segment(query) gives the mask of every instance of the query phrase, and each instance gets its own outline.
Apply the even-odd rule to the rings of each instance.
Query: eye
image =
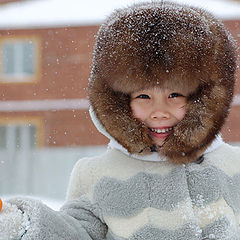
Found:
[[[182,94],[178,93],[171,93],[168,98],[175,98],[180,97],[184,97]]]
[[[146,99],[150,99],[150,96],[146,94],[141,94],[136,97],[137,98]]]

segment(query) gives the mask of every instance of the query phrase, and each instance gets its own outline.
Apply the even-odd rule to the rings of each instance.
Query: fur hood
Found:
[[[176,163],[186,163],[194,161],[199,158],[212,142],[221,129],[228,114],[233,95],[233,90],[235,81],[236,59],[236,46],[230,35],[225,29],[222,23],[217,20],[210,14],[200,9],[168,2],[153,2],[134,5],[130,7],[116,10],[101,26],[97,35],[93,58],[91,75],[89,81],[89,97],[91,106],[97,119],[109,135],[125,148],[129,153],[142,155],[148,154],[155,148],[149,135],[148,128],[138,120],[132,117],[130,105],[130,93],[156,86],[164,88],[176,88],[183,92],[191,92],[187,97],[187,112],[183,120],[177,124],[162,146],[158,151],[159,156],[163,156]]]

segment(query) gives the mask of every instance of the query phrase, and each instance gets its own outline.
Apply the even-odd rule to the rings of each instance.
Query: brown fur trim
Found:
[[[94,52],[92,70],[89,85],[89,96],[90,102],[97,117],[108,133],[131,153],[140,154],[149,153],[153,145],[152,141],[148,134],[148,128],[132,116],[129,95],[133,92],[157,86],[164,88],[177,88],[181,91],[191,92],[187,105],[187,112],[183,120],[174,128],[173,132],[166,140],[164,144],[159,150],[159,154],[165,156],[170,160],[176,163],[185,163],[195,161],[211,143],[219,132],[227,116],[232,99],[235,80],[236,60],[236,47],[231,37],[220,22],[211,15],[202,10],[167,2],[154,2],[135,5],[129,8],[121,9],[114,12],[101,27],[98,33]]]
[[[152,141],[148,134],[148,128],[136,119],[133,118],[130,107],[130,99],[129,95],[114,91],[106,85],[100,81],[96,81],[91,87],[90,85],[91,93],[89,95],[92,106],[97,117],[108,133],[115,138],[115,140],[122,144],[130,153],[136,153],[141,154],[145,152],[149,152],[152,145]]]

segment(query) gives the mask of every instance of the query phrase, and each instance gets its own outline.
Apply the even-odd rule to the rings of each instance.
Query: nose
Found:
[[[165,106],[162,102],[161,104],[159,104],[153,107],[153,110],[151,111],[150,118],[154,120],[164,119],[168,119],[170,118],[170,114],[169,110],[166,105]]]

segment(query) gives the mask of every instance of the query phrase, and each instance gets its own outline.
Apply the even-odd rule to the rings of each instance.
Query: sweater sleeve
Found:
[[[84,162],[80,161],[75,166],[72,173],[69,186],[70,186],[71,196],[59,211],[55,211],[37,200],[24,198],[18,198],[9,200],[9,203],[16,205],[22,212],[28,216],[28,222],[26,228],[26,230],[20,239],[25,240],[42,240],[46,239],[51,240],[100,240],[105,239],[107,231],[107,226],[101,219],[97,205],[92,203],[89,199],[87,190],[92,187],[87,184],[91,183],[91,174],[84,166]],[[75,188],[75,196],[73,193]],[[84,173],[82,177],[81,173]]]
[[[28,221],[20,223],[22,227],[23,225],[26,231],[21,231],[21,235],[18,235],[17,239],[27,240],[46,240],[44,239],[53,240],[99,240],[104,239],[106,234],[107,228],[93,212],[94,210],[91,204],[83,197],[67,203],[62,207],[60,211],[55,211],[50,208],[38,200],[26,198],[20,198],[10,199],[8,203],[14,206],[14,205],[18,207],[26,217],[24,218]],[[15,239],[17,238],[12,238],[9,235],[7,239]],[[1,236],[0,232],[0,239],[2,239]]]

